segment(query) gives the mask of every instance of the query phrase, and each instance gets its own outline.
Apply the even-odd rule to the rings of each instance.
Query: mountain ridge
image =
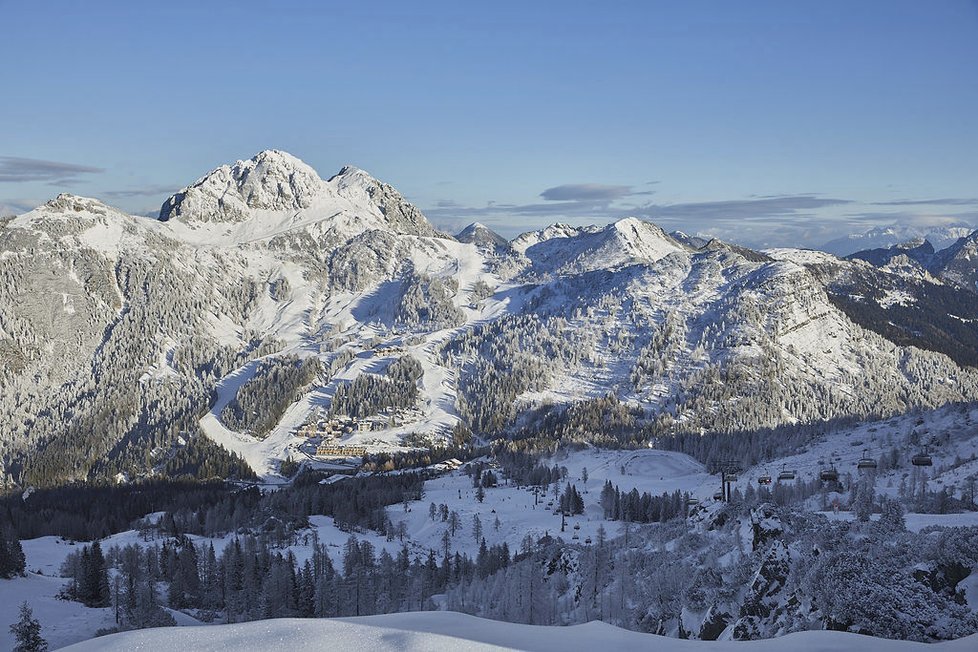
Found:
[[[969,349],[978,315],[941,306],[948,322],[936,333],[913,336],[920,312],[900,319],[903,309],[934,312],[927,298],[939,289],[945,302],[960,302],[955,290],[856,261],[800,250],[755,251],[714,240],[697,247],[635,217],[600,226],[553,225],[506,242],[475,226],[457,240],[440,232],[392,187],[351,166],[324,181],[297,159],[272,150],[200,178],[162,221],[127,215],[96,201],[65,195],[9,222],[0,232],[0,350],[8,363],[0,372],[0,442],[7,481],[34,482],[165,473],[171,461],[197,454],[202,436],[219,444],[266,478],[277,478],[282,460],[320,463],[296,430],[348,384],[366,392],[394,359],[414,358],[419,370],[411,409],[371,431],[343,439],[377,453],[443,444],[461,427],[487,439],[506,436],[525,416],[550,406],[589,404],[610,395],[642,412],[627,436],[632,445],[672,431],[728,431],[945,404],[978,397],[978,374],[958,352]],[[293,360],[314,359],[321,371],[288,396],[249,390],[276,402],[280,420],[260,436],[230,429],[213,407],[215,395],[227,406],[247,383],[260,388],[270,370],[300,368]]]

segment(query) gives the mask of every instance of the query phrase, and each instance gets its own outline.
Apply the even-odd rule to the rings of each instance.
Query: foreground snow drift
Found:
[[[640,650],[696,650],[714,652],[771,652],[783,650],[828,651],[859,649],[863,652],[926,650],[945,652],[973,650],[978,646],[978,635],[940,644],[930,644],[888,640],[830,631],[814,631],[791,634],[781,638],[746,642],[711,642],[680,640],[632,632],[599,622],[567,627],[544,627],[497,622],[456,613],[434,612],[416,612],[371,617],[325,620],[280,619],[221,626],[168,628],[123,633],[80,643],[64,649],[76,652],[128,652],[132,650],[152,650],[156,652],[195,650],[199,652],[234,650],[287,650],[291,652],[316,651],[324,649],[397,650],[467,650],[514,649],[540,651],[557,651],[589,649]]]

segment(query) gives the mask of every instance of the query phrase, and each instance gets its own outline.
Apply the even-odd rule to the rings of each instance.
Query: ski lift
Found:
[[[590,536],[589,536],[585,538],[585,544],[590,545],[592,544],[592,540]]]
[[[933,461],[931,456],[925,448],[924,450],[912,456],[911,463],[915,466],[933,466]]]
[[[723,500],[724,496],[723,492],[717,492],[713,494],[713,499],[717,501]]]
[[[834,482],[838,481],[838,472],[833,465],[822,470],[819,475],[820,480],[824,482]]]
[[[580,530],[580,524],[578,523],[576,523],[573,529],[576,530]]]
[[[795,470],[787,470],[785,466],[783,466],[781,472],[779,473],[778,480],[781,481],[795,480],[796,474]]]
[[[572,537],[571,536],[572,540],[579,540],[579,537],[577,533],[574,533]]]
[[[876,461],[868,455],[868,449],[864,451],[864,456],[858,460],[857,465],[857,470],[875,470],[878,465]]]
[[[772,482],[772,477],[766,474],[762,475],[758,478],[758,484],[763,485],[770,485]]]
[[[737,482],[738,478],[736,474],[730,473],[723,473],[723,482]]]
[[[699,499],[698,499],[694,497],[690,497],[687,501],[687,505],[691,505],[690,506],[698,504],[700,502]]]

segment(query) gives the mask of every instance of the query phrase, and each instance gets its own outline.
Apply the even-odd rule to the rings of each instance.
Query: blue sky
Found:
[[[166,196],[217,166],[271,147],[291,151],[327,177],[349,162],[396,186],[443,228],[456,229],[476,219],[508,235],[556,222],[603,223],[632,213],[673,229],[713,234],[754,246],[781,244],[813,245],[879,224],[978,223],[978,5],[975,1],[617,2],[44,2],[0,0],[5,52],[0,68],[0,213],[19,212],[62,191],[97,197],[133,212],[156,211]]]

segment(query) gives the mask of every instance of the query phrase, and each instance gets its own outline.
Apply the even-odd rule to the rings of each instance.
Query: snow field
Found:
[[[777,652],[790,649],[802,652],[846,652],[856,649],[866,652],[908,652],[929,650],[939,652],[963,652],[978,647],[978,635],[939,644],[918,643],[880,639],[840,632],[816,631],[793,633],[781,638],[745,642],[689,641],[627,631],[598,621],[575,626],[551,627],[504,623],[451,612],[415,612],[368,617],[316,620],[285,619],[206,627],[168,628],[127,632],[67,647],[72,652],[128,652],[136,650],[152,650],[156,652],[183,652],[190,649],[200,652],[223,652],[227,650],[280,650],[290,652],[311,652],[325,649],[347,649],[405,651],[411,650],[440,651],[524,650],[535,652],[565,652],[569,650],[606,650],[633,651],[655,650],[689,652]]]

